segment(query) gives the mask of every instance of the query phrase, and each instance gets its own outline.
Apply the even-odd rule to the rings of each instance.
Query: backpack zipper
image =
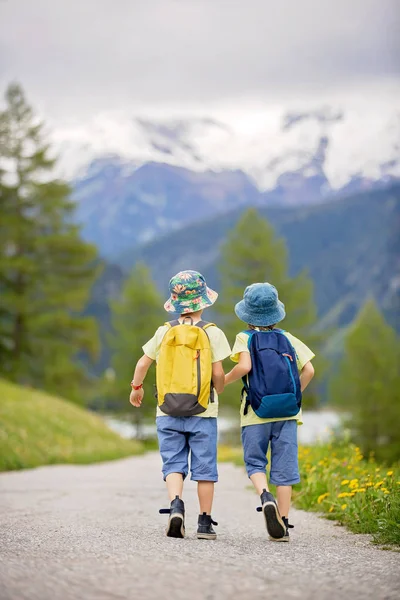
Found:
[[[197,350],[196,360],[197,368],[197,397],[199,400],[201,388],[201,374],[200,355],[200,350]]]
[[[288,356],[289,355],[283,354],[282,355],[287,363],[291,378],[294,390],[294,393],[297,397],[297,388],[294,377],[292,372],[291,363],[292,358],[290,357],[291,360],[289,360]]]

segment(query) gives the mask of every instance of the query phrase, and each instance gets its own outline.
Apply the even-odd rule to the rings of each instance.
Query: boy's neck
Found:
[[[185,313],[181,315],[180,314],[179,321],[182,322],[186,319],[190,319],[189,318],[193,320],[193,323],[200,321],[202,316],[203,310],[200,310],[195,312],[189,313]]]

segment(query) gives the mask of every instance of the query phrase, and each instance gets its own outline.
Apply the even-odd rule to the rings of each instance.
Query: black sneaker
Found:
[[[219,524],[211,519],[211,515],[207,515],[204,511],[203,514],[199,515],[198,519],[198,523],[197,538],[202,539],[212,540],[216,539],[217,535],[212,526],[213,525],[217,526]]]
[[[160,514],[170,514],[166,531],[166,535],[169,537],[180,538],[184,538],[185,534],[185,527],[184,520],[185,512],[184,503],[177,495],[173,501],[172,501],[169,509],[159,509]]]
[[[272,541],[279,542],[288,542],[290,541],[289,532],[289,528],[294,528],[294,526],[289,524],[288,520],[286,517],[282,517],[282,519],[285,525],[286,531],[284,535],[280,538],[275,538],[270,536],[270,540]]]
[[[259,512],[263,512],[268,533],[271,538],[275,539],[279,539],[285,536],[287,529],[280,515],[278,507],[274,497],[271,493],[264,489],[260,497],[262,506],[257,509]]]

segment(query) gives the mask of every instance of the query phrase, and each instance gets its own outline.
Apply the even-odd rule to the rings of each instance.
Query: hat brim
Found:
[[[165,302],[164,309],[168,312],[182,314],[195,312],[204,309],[213,305],[218,297],[218,293],[208,287],[207,287],[205,292],[193,300],[184,300],[174,299],[171,297]]]
[[[242,300],[235,305],[235,313],[238,317],[241,320],[248,324],[255,325],[253,326],[267,327],[278,323],[284,319],[286,315],[284,304],[279,300],[277,307],[273,310],[268,312],[258,313],[254,311],[251,311],[246,308],[245,301]]]

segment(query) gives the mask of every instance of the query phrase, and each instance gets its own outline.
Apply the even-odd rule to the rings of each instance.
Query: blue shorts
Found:
[[[156,418],[158,440],[163,466],[162,472],[165,479],[170,473],[182,473],[183,477],[187,476],[189,469],[189,452],[190,454],[191,479],[195,481],[218,481],[217,460],[217,419],[213,417],[181,417],[161,416]]]
[[[278,486],[293,485],[300,482],[298,463],[297,420],[286,420],[269,423],[263,423],[242,427],[242,440],[246,469],[249,477],[257,472],[266,472],[268,461],[266,456],[271,443],[271,458],[270,483]]]

